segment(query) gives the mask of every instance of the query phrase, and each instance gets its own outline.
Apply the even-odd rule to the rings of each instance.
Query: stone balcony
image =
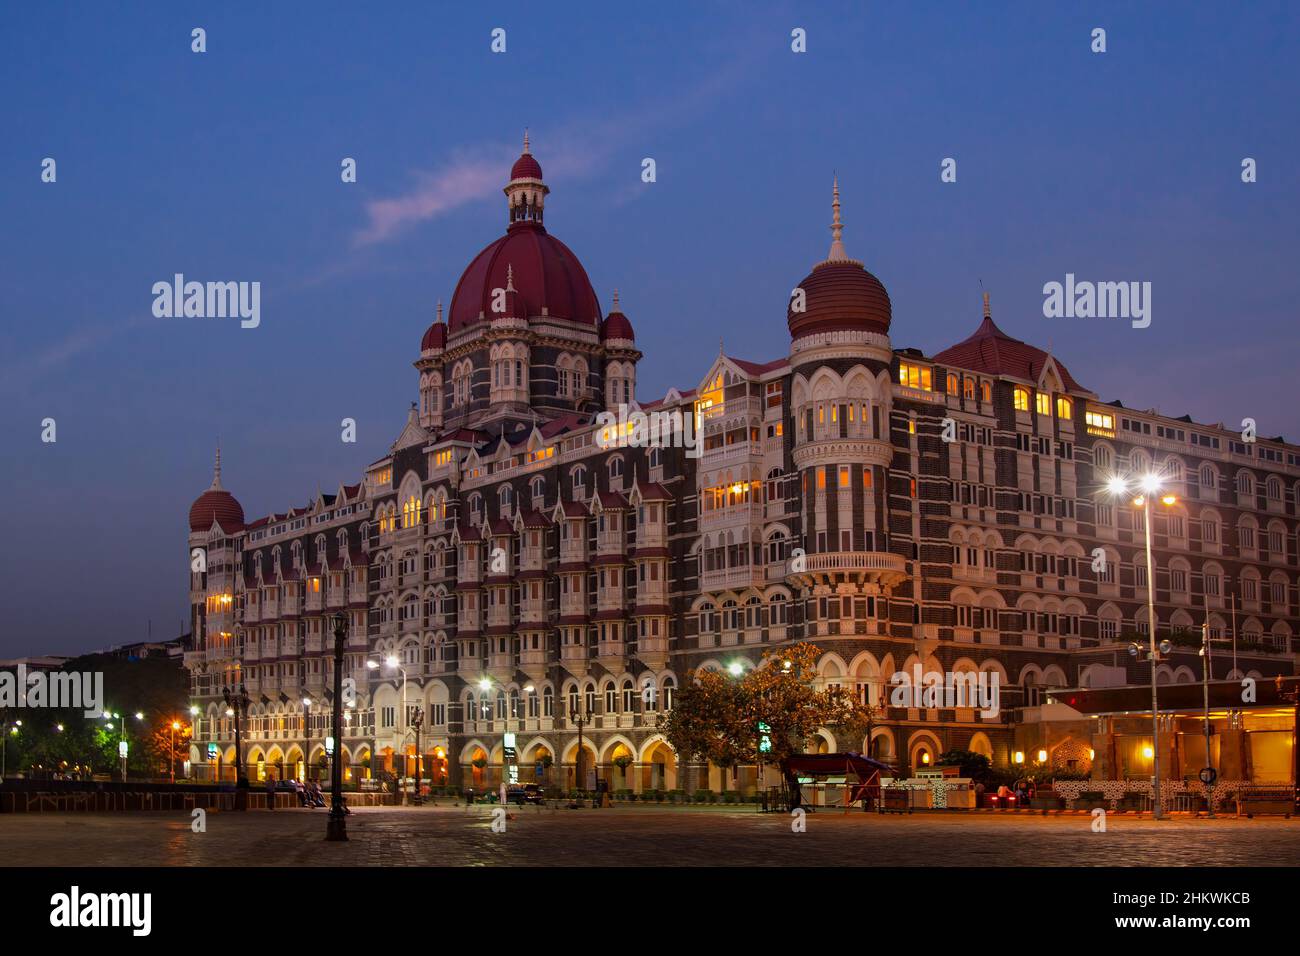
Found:
[[[907,576],[907,562],[903,557],[888,552],[841,551],[806,555],[791,559],[787,579],[793,583],[811,584],[828,582],[839,576],[848,577],[860,581],[874,581],[883,584],[894,584],[902,581]]]

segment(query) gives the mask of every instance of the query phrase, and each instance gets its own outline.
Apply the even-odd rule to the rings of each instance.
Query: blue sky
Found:
[[[847,249],[885,282],[894,303],[893,344],[934,352],[968,335],[979,322],[981,279],[1005,331],[1051,350],[1103,398],[1214,423],[1256,417],[1262,434],[1300,438],[1296,382],[1298,181],[1296,7],[1284,4],[650,4],[479,5],[237,4],[11,6],[0,18],[0,489],[7,504],[0,564],[0,656],[78,650],[179,631],[186,616],[185,537],[188,504],[209,483],[213,442],[221,435],[226,479],[250,518],[306,502],[316,489],[354,480],[397,434],[414,393],[418,340],[467,263],[505,227],[503,184],[526,125],[551,189],[546,225],[580,256],[606,307],[616,286],[641,346],[640,397],[696,383],[723,338],[730,354],[763,361],[786,353],[785,305],[790,289],[827,253],[831,172],[840,175]],[[1151,281],[1153,325],[1141,331],[1117,320],[1043,319],[1041,286],[1070,272],[1083,279]],[[178,271],[196,279],[261,281],[262,326],[244,330],[233,320],[153,319],[151,286]],[[358,183],[340,183],[341,157],[358,159]],[[358,444],[338,441],[342,417],[358,420]],[[1258,160],[1259,182],[1240,182],[1242,157]],[[192,27],[207,29],[208,53],[190,52]],[[57,419],[58,443],[40,443],[42,418]],[[40,161],[57,159],[58,183],[40,183]],[[939,182],[942,158],[957,159],[957,183]],[[790,52],[792,28],[806,28],[808,53]],[[1107,53],[1090,52],[1090,30],[1107,29]],[[507,53],[489,52],[492,28],[507,30]],[[658,182],[640,183],[642,158],[656,159]]]

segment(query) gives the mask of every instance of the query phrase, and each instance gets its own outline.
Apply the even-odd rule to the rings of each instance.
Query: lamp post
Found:
[[[8,733],[4,734],[2,740],[0,740],[0,782],[2,782],[7,772],[7,757],[8,737],[19,735],[19,728],[21,725],[21,719],[8,729]]]
[[[1160,493],[1162,482],[1160,477],[1152,472],[1141,477],[1138,483],[1140,494],[1132,502],[1135,507],[1142,509],[1143,517],[1148,600],[1149,646],[1148,656],[1150,667],[1153,750],[1153,816],[1157,821],[1164,818],[1160,792],[1161,756],[1157,694],[1157,664],[1161,657],[1156,641],[1157,620],[1155,609],[1155,589],[1151,531],[1152,513],[1151,499]],[[1111,493],[1118,496],[1128,492],[1128,481],[1116,476],[1107,485]],[[1173,495],[1163,495],[1161,500],[1167,507],[1177,502]],[[1130,650],[1136,657],[1137,648],[1135,644]]]
[[[189,711],[191,719],[190,724],[191,729],[190,738],[192,747],[197,747],[198,738],[197,729],[197,719],[200,712],[198,705],[191,705]],[[187,779],[194,780],[196,776],[196,768],[193,762],[187,761],[188,767]]]
[[[423,710],[417,705],[411,712],[410,724],[415,734],[415,778],[413,800],[413,804],[417,806],[423,805],[420,789],[421,779],[421,730],[424,720]]]
[[[302,783],[306,786],[310,769],[310,714],[311,698],[307,694],[302,698],[303,710],[303,731],[304,737]]]
[[[175,737],[176,731],[180,729],[180,725],[179,721],[173,720],[170,725],[170,758],[169,762],[170,772],[170,779],[173,786],[175,783]]]
[[[247,794],[249,786],[242,751],[242,716],[251,702],[245,685],[241,682],[237,690],[223,686],[222,695],[227,707],[227,715],[234,717],[235,724],[236,770],[236,789],[235,810],[247,810]]]
[[[331,807],[327,825],[326,841],[346,841],[346,811],[342,790],[342,772],[341,757],[343,729],[342,673],[344,664],[344,648],[347,629],[347,616],[338,611],[333,617],[335,642],[334,647],[333,701],[332,727],[334,740],[334,755],[331,765]]]

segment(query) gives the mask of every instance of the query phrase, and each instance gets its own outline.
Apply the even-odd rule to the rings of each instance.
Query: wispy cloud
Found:
[[[24,388],[45,374],[51,372],[85,352],[99,347],[108,341],[139,327],[160,321],[151,315],[139,315],[116,323],[107,323],[79,328],[44,348],[5,366],[0,377],[8,386]]]
[[[411,225],[429,220],[465,204],[486,197],[499,188],[504,149],[474,150],[475,155],[461,154],[437,171],[418,173],[415,187],[403,195],[370,201],[366,204],[367,224],[354,238],[354,246],[365,246],[385,241]]]
[[[639,143],[648,146],[654,135],[665,127],[684,122],[712,107],[715,101],[754,75],[749,60],[736,60],[726,64],[674,97],[624,111],[618,118],[602,122],[580,119],[549,130],[534,130],[533,142],[545,144],[539,151],[548,181],[583,178],[600,172],[620,152]],[[393,238],[412,226],[435,219],[466,204],[499,195],[503,173],[520,153],[519,140],[460,148],[444,165],[415,174],[413,187],[398,195],[366,202],[366,223],[353,237],[353,247],[371,246]],[[619,191],[613,200],[617,206],[635,200],[644,190],[630,187]]]

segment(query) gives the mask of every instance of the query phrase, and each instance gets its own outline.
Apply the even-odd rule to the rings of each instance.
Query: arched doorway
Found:
[[[608,754],[608,763],[611,782],[610,790],[633,790],[633,781],[635,761],[635,756],[626,744],[619,741]]]
[[[642,790],[656,791],[665,791],[677,789],[677,765],[675,753],[664,740],[658,740],[649,744],[642,753],[640,773]]]
[[[481,746],[474,746],[469,754],[467,763],[469,767],[472,787],[477,790],[486,789],[488,754]]]

